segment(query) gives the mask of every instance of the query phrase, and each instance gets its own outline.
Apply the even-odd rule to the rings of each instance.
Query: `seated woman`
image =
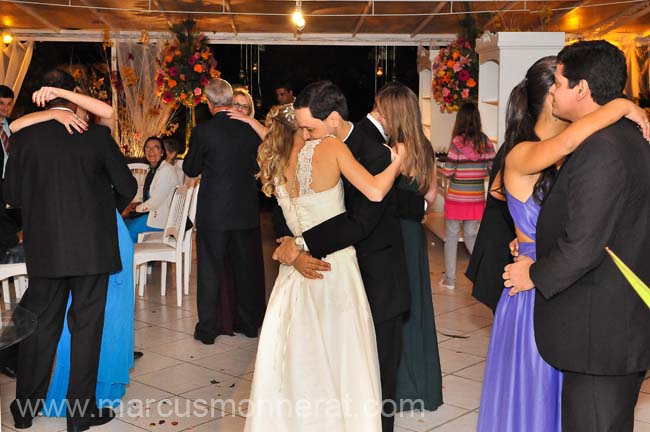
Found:
[[[140,203],[134,202],[127,207],[122,214],[129,219],[124,221],[134,243],[138,242],[138,235],[142,232],[162,231],[166,223],[175,187],[180,184],[175,168],[165,161],[165,153],[163,144],[160,138],[152,136],[147,139],[144,144],[144,153],[150,167],[144,182],[143,195],[144,202]]]
[[[111,274],[109,278],[105,311],[105,317],[97,378],[96,395],[97,406],[117,406],[129,383],[129,370],[133,367],[134,357],[134,297],[132,269],[133,265],[133,244],[122,218],[116,210],[119,246],[122,268],[120,272]],[[96,123],[104,125],[112,130],[114,122],[112,107],[96,99],[79,93],[51,87],[44,87],[32,94],[34,103],[39,106],[44,106],[46,102],[58,97],[66,99],[78,105],[76,113],[60,110],[50,110],[31,113],[16,120],[10,126],[13,133],[23,128],[41,122],[55,120],[63,124],[70,133],[83,133],[87,128],[89,115],[96,116]],[[65,416],[65,406],[70,368],[70,333],[66,322],[63,327],[57,350],[55,367],[51,380],[43,414],[49,416]]]
[[[184,153],[185,149],[185,146],[181,144],[178,140],[174,138],[169,137],[163,139],[163,142],[166,155],[165,161],[169,164],[173,166],[176,172],[180,184],[183,184],[185,180],[185,175],[182,169],[182,160],[178,159],[178,155]]]

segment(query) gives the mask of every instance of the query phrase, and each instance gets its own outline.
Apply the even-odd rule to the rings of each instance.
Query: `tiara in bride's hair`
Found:
[[[293,104],[287,104],[279,106],[279,113],[274,119],[292,128],[297,128],[296,120],[295,116],[295,112]]]

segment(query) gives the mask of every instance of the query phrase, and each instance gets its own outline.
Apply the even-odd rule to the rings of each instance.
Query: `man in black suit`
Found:
[[[633,122],[623,119],[588,138],[564,164],[542,208],[537,225],[537,263],[524,258],[506,268],[507,286],[514,286],[515,292],[536,287],[535,334],[539,352],[547,362],[564,371],[562,402],[562,422],[564,431],[598,432],[603,431],[632,432],[635,406],[645,372],[650,366],[650,312],[605,252],[607,245],[644,281],[650,281],[650,267],[647,262],[650,252],[650,148]],[[566,47],[559,53],[554,85],[551,89],[554,114],[569,121],[575,121],[622,94],[627,78],[625,58],[622,52],[603,40],[577,43]]]
[[[303,276],[311,278],[318,277],[317,270],[327,270],[328,264],[319,260],[329,254],[352,245],[356,248],[359,265],[373,318],[377,340],[383,398],[386,403],[382,420],[383,432],[393,431],[397,373],[401,350],[403,316],[410,309],[410,293],[399,216],[421,221],[425,207],[423,195],[393,188],[381,203],[371,202],[344,178],[346,212],[330,219],[304,232],[301,238],[293,239],[280,212],[274,215],[274,225],[279,236],[286,236],[276,254],[282,262],[291,263]],[[390,163],[390,151],[383,145],[386,141],[381,115],[375,110],[354,126],[346,120],[348,113],[345,97],[335,85],[327,80],[308,85],[298,96],[294,104],[298,126],[302,128],[305,139],[316,139],[328,134],[333,134],[346,143],[357,160],[372,174],[380,174]],[[307,248],[309,253],[300,253],[299,247]]]
[[[257,291],[256,272],[250,270],[261,265],[255,254],[260,237],[256,175],[257,169],[256,157],[260,140],[250,126],[238,120],[230,119],[226,112],[232,104],[232,88],[226,80],[214,79],[206,87],[208,106],[213,117],[195,128],[191,134],[189,151],[183,164],[184,173],[190,177],[202,176],[197,209],[197,255],[198,285],[197,301],[199,320],[196,326],[194,337],[205,344],[213,344],[219,329],[218,303],[225,256],[229,255],[232,263],[235,286],[235,330],[243,332],[247,337],[256,337],[264,315],[265,305],[265,293]]]
[[[92,125],[82,134],[69,134],[64,126],[53,120],[28,127],[13,135],[11,141],[11,156],[7,164],[3,190],[5,202],[22,209],[25,254],[30,283],[20,305],[37,315],[38,323],[35,332],[20,344],[15,401],[10,405],[16,428],[29,428],[47,393],[52,366],[64,320],[68,297],[72,293],[72,302],[68,316],[68,325],[72,338],[69,381],[67,397],[67,431],[81,431],[109,421],[114,415],[110,408],[98,409],[95,404],[95,391],[104,319],[104,313],[109,273],[121,270],[115,211],[124,209],[136,193],[137,185],[107,127]],[[74,90],[74,79],[68,74],[57,70],[45,75],[44,85]],[[64,100],[54,99],[47,104],[49,109],[75,110],[76,106]]]

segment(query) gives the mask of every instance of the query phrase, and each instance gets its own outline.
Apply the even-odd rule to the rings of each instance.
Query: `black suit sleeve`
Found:
[[[599,265],[606,256],[605,248],[612,237],[621,213],[625,210],[624,205],[619,199],[625,195],[626,175],[623,162],[614,145],[602,137],[585,141],[563,169],[567,169],[568,181],[568,216],[563,235],[544,257],[539,257],[538,261],[531,267],[530,276],[539,292],[548,299],[567,289],[585,274]]]
[[[122,212],[134,197],[137,191],[137,182],[129,169],[124,156],[111,136],[108,128],[102,127],[101,138],[105,143],[105,167],[113,187],[116,203],[116,207],[119,212]]]
[[[403,189],[395,188],[397,203],[398,214],[400,218],[412,220],[417,222],[421,222],[424,216],[425,211],[424,206],[424,197],[421,193]]]
[[[183,170],[186,175],[191,178],[196,177],[201,174],[203,166],[203,151],[201,141],[198,137],[197,127],[192,130],[189,143],[189,149],[187,154],[184,159],[182,167]]]
[[[293,236],[293,234],[288,227],[281,208],[277,202],[278,201],[274,201],[273,208],[272,220],[275,233],[277,238],[285,236]]]
[[[352,245],[368,236],[380,220],[390,200],[394,198],[394,187],[381,202],[370,202],[361,192],[346,184],[347,203],[349,207],[349,211],[331,218],[303,233],[303,237],[312,256],[319,258]],[[383,171],[390,163],[388,154],[382,154],[364,165],[371,174],[375,175]]]

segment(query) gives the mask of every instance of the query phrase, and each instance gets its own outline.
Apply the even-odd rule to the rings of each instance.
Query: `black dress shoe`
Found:
[[[233,330],[236,333],[242,334],[249,338],[257,338],[258,336],[258,331],[257,329],[253,330],[249,329],[244,329],[243,327],[235,326],[234,325]]]
[[[143,352],[138,351],[134,351],[133,355],[135,360],[142,358],[144,354],[143,353]]]
[[[67,432],[79,432],[87,430],[91,427],[102,425],[111,421],[115,416],[114,411],[110,408],[105,407],[98,410],[88,416],[79,418],[67,418]]]
[[[33,417],[31,413],[30,407],[26,401],[25,403],[25,410],[21,410],[19,406],[19,401],[15,400],[10,403],[10,410],[12,414],[14,421],[14,427],[17,429],[26,429],[32,427]],[[35,410],[36,414],[39,410]]]
[[[210,345],[214,344],[216,337],[208,337],[200,334],[195,331],[194,334],[194,339],[199,341],[203,343],[203,344]]]
[[[1,373],[10,378],[16,379],[16,373],[14,369],[12,367],[4,365],[5,366],[0,366],[0,373]]]

